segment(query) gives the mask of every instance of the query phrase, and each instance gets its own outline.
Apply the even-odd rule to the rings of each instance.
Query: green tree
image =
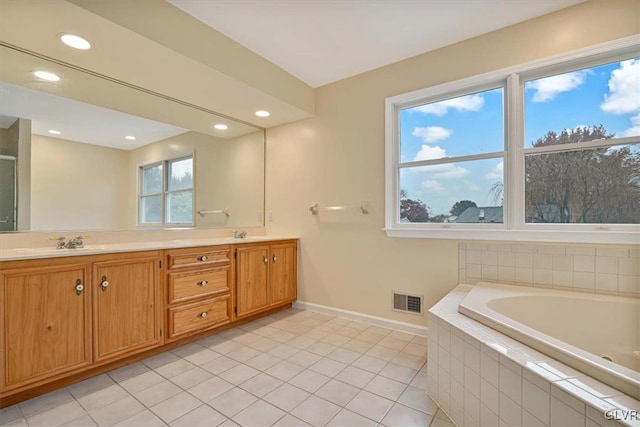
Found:
[[[458,216],[464,212],[464,211],[470,207],[477,207],[477,204],[475,202],[468,200],[462,200],[457,202],[451,207],[450,214],[454,216]]]

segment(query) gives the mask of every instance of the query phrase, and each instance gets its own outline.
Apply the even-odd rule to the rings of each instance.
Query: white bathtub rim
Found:
[[[640,399],[640,374],[628,368],[608,361],[579,348],[566,343],[518,322],[489,308],[486,303],[498,293],[505,297],[529,295],[533,293],[562,295],[574,298],[593,298],[595,294],[584,294],[578,295],[574,292],[544,289],[526,288],[484,282],[480,282],[473,286],[467,295],[460,303],[458,307],[458,312],[503,334],[514,339],[519,342],[567,365],[615,389],[636,399]],[[596,295],[597,297],[616,300],[625,297]],[[472,292],[477,287],[480,291]]]

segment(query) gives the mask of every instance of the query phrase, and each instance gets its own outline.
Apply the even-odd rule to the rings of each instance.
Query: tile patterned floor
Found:
[[[13,406],[0,410],[0,426],[167,426],[180,427],[217,426],[328,426],[347,427],[370,426],[411,426],[452,427],[451,421],[426,394],[426,338],[337,317],[306,311],[288,309],[241,326]]]

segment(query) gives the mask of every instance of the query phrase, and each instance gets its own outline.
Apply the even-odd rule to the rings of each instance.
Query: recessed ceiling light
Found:
[[[55,135],[60,135],[61,133],[61,131],[55,130],[49,130],[48,133]]]
[[[73,48],[81,50],[87,50],[92,47],[90,42],[83,38],[79,36],[72,34],[61,34],[59,37],[63,43]]]
[[[255,112],[255,115],[259,117],[269,117],[270,115],[271,114],[267,111],[263,110],[259,110]]]
[[[37,77],[43,80],[54,82],[60,81],[60,77],[50,72],[44,71],[35,71],[34,74]]]
[[[134,140],[136,140],[135,136],[128,135],[124,137],[126,138],[125,139],[133,141]]]
[[[215,124],[214,127],[215,129],[222,130],[227,130],[228,128],[229,127],[225,124]]]

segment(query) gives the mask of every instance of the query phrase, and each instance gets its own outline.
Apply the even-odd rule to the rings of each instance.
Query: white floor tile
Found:
[[[210,401],[222,394],[235,387],[234,385],[218,377],[213,377],[187,390],[190,393],[205,403]]]
[[[263,399],[272,404],[288,412],[297,406],[309,397],[309,393],[303,390],[286,383],[264,396]]]
[[[314,426],[323,426],[339,412],[341,408],[338,406],[330,402],[313,395],[311,396],[295,408],[291,413],[292,415],[305,421]]]
[[[429,426],[433,418],[433,417],[427,414],[408,407],[398,403],[396,403],[389,411],[382,420],[382,424],[391,427],[395,426],[412,427],[418,427]]]
[[[287,381],[289,380],[305,369],[300,366],[285,360],[273,366],[264,372],[279,379],[283,381]]]
[[[289,379],[289,383],[310,393],[314,393],[321,387],[330,380],[330,377],[324,375],[310,370],[304,370],[299,374],[295,377],[290,380]]]
[[[161,427],[167,425],[152,412],[149,410],[145,410],[117,424],[116,423],[116,427]],[[81,427],[80,423],[77,427]]]
[[[23,418],[22,413],[18,405],[15,405],[0,409],[0,426],[4,426],[8,424],[12,423],[22,418]]]
[[[207,405],[202,405],[170,423],[171,427],[207,427],[216,426],[226,421],[228,417],[226,417]]]
[[[29,426],[37,427],[41,426],[54,427],[59,426],[67,422],[75,419],[84,416],[86,413],[76,401],[71,401],[39,413],[27,418],[27,422]]]
[[[360,389],[351,385],[332,379],[318,390],[315,394],[320,397],[325,399],[340,406],[346,406],[358,393]]]
[[[240,364],[226,371],[219,375],[220,378],[235,385],[238,385],[255,376],[259,373],[259,371],[249,366],[242,364]]]
[[[91,412],[90,415],[99,426],[109,426],[114,425],[121,421],[125,420],[140,412],[144,411],[145,407],[137,400],[132,397],[128,397],[121,400],[105,406]]]
[[[426,338],[350,320],[291,308],[127,366],[0,411],[0,425],[14,427],[32,425],[83,427],[92,425],[150,427],[170,424],[174,427],[225,426],[345,426],[428,426],[438,408],[427,395]],[[440,417],[433,421],[432,426],[451,427],[448,419]]]
[[[342,409],[327,425],[327,427],[374,427],[378,424],[372,420],[355,413],[346,409]]]
[[[284,383],[276,378],[266,374],[261,373],[251,378],[240,385],[241,388],[258,397],[262,397],[280,386]]]
[[[269,427],[287,414],[285,412],[270,404],[262,400],[258,400],[233,417],[234,421],[242,426],[263,427]]]
[[[257,400],[257,398],[249,393],[237,387],[232,389],[210,401],[208,404],[212,407],[226,416],[231,417],[235,415],[239,412],[244,409]]]
[[[199,367],[194,367],[196,368],[190,370],[171,378],[171,382],[175,384],[184,389],[188,389],[197,385],[212,377],[213,375],[207,371]]]
[[[429,397],[425,391],[409,386],[403,393],[398,400],[398,402],[406,406],[408,406],[434,416],[438,408],[437,404]]]
[[[176,395],[182,391],[178,386],[166,380],[164,381],[134,394],[134,397],[147,407],[150,407],[158,403]]]
[[[92,418],[88,415],[84,415],[84,416],[79,417],[61,425],[61,427],[92,427],[97,426],[97,425]]]
[[[151,407],[150,410],[165,422],[169,423],[188,413],[202,404],[202,402],[187,392],[182,392],[174,396]]]
[[[238,362],[225,356],[221,356],[209,362],[203,363],[200,367],[215,375],[218,375],[240,364]]]
[[[334,377],[345,368],[348,367],[346,363],[339,362],[328,358],[322,358],[317,362],[309,367],[310,370],[320,373],[329,377]]]
[[[366,391],[360,391],[346,407],[348,409],[361,415],[376,421],[376,422],[380,422],[391,408],[394,405],[392,401],[368,392]]]
[[[85,411],[89,412],[93,410],[125,398],[131,395],[116,383],[108,387],[83,396],[77,399],[77,400]]]
[[[363,388],[368,382],[372,380],[375,374],[352,366],[349,366],[339,373],[335,378],[339,380],[360,388]]]
[[[352,366],[357,367],[362,369],[376,374],[380,372],[389,362],[364,354],[359,358],[352,363]]]
[[[288,414],[282,418],[277,422],[272,426],[274,427],[303,427],[310,426],[310,425],[303,421],[289,414]]]
[[[63,404],[73,401],[73,397],[67,389],[61,389],[54,391],[19,404],[20,409],[24,417],[27,418],[38,413],[55,408]]]
[[[381,376],[376,376],[368,383],[364,389],[365,390],[391,400],[397,400],[407,387],[406,384]]]

